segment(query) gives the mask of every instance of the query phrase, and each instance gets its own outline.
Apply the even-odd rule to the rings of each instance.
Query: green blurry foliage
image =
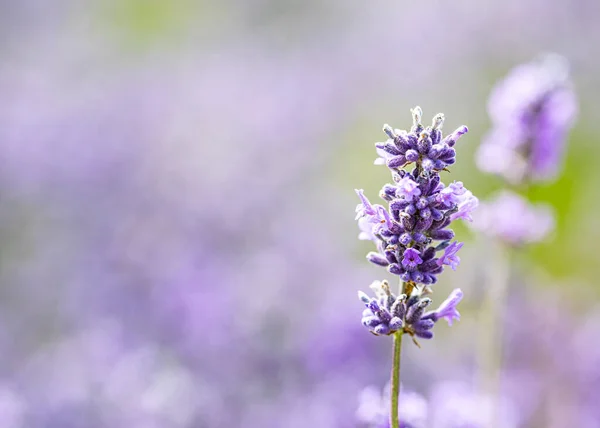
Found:
[[[101,24],[105,26],[108,34],[116,36],[119,42],[126,47],[139,49],[166,42],[178,40],[185,32],[193,20],[197,20],[199,16],[197,9],[200,5],[190,0],[111,0],[103,3],[102,10],[100,14]]]

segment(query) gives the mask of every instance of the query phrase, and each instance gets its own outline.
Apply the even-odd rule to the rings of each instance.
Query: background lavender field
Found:
[[[580,110],[570,137],[561,174],[555,181],[520,190],[529,200],[549,204],[556,213],[556,226],[547,241],[513,251],[507,311],[504,316],[502,387],[504,427],[600,427],[600,290],[595,278],[600,234],[598,190],[600,63],[595,52],[600,42],[600,3],[593,0],[474,2],[469,0],[344,2],[248,0],[212,2],[141,0],[0,1],[0,428],[74,428],[363,427],[357,412],[365,387],[383,388],[389,375],[391,341],[370,335],[359,322],[362,309],[355,292],[377,279],[396,280],[363,258],[370,247],[357,239],[355,187],[375,196],[390,173],[372,165],[383,122],[402,129],[410,126],[410,108],[420,104],[427,118],[444,111],[449,131],[464,123],[471,131],[456,145],[460,161],[451,173],[483,201],[504,187],[502,181],[476,169],[474,153],[491,125],[485,109],[492,86],[515,66],[551,50],[569,59]],[[461,322],[436,329],[436,340],[404,348],[403,388],[427,396],[430,414],[477,414],[483,406],[476,394],[479,336],[478,319],[495,253],[489,238],[463,227],[457,237],[466,242],[457,272],[448,271],[435,287],[445,295],[456,286],[465,290]],[[455,428],[460,416],[434,418],[429,426]]]

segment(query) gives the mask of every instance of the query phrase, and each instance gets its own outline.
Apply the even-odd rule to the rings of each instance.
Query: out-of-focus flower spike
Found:
[[[538,59],[516,67],[500,82],[494,88],[488,100],[488,110],[493,126],[489,133],[485,136],[476,154],[477,165],[484,172],[500,175],[513,185],[531,181],[546,181],[555,177],[561,166],[568,133],[574,123],[578,110],[576,97],[569,75],[569,67],[566,59],[556,54],[548,54]]]

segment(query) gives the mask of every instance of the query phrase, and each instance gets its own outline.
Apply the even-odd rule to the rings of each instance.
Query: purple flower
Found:
[[[367,217],[363,217],[358,220],[358,225],[360,232],[358,236],[358,240],[369,240],[374,241],[377,239],[373,233],[373,228],[380,223],[375,223],[370,220],[372,219]]]
[[[469,385],[457,382],[445,381],[435,385],[431,391],[429,399],[431,403],[435,405],[431,412],[426,426],[437,427],[461,427],[480,428],[492,426],[498,422],[498,415],[501,415],[500,425],[504,428],[515,428],[523,426],[513,400],[509,400],[503,394],[494,398],[481,393]]]
[[[397,184],[397,189],[396,194],[398,197],[402,197],[407,201],[411,201],[417,197],[421,195],[421,191],[418,186],[418,185],[409,175],[405,175]]]
[[[449,137],[449,141],[453,141],[456,142],[460,137],[468,132],[468,128],[467,127],[463,125],[456,129]]]
[[[461,136],[465,134],[468,130],[466,126],[462,126],[443,139],[441,131],[444,121],[444,115],[440,113],[435,116],[430,127],[425,128],[421,123],[422,111],[419,106],[411,110],[413,117],[413,125],[409,133],[403,130],[394,130],[387,124],[382,128],[389,138],[386,142],[376,143],[376,149],[379,157],[374,163],[378,165],[385,165],[394,170],[404,167],[412,163],[417,163],[425,171],[439,171],[455,163],[455,157],[456,153],[453,147]]]
[[[415,287],[411,290],[410,297],[403,293],[398,296],[391,292],[388,281],[375,281],[370,288],[376,293],[374,298],[359,290],[358,297],[365,306],[362,316],[362,324],[370,330],[374,335],[389,335],[401,330],[403,334],[409,334],[413,339],[418,338],[429,339],[433,337],[433,328],[438,319],[445,318],[451,326],[453,319],[460,319],[460,315],[456,309],[456,305],[462,300],[463,292],[459,289],[454,290],[448,298],[440,306],[436,311],[424,312],[431,303],[431,299],[426,295],[430,292],[427,288]]]
[[[515,246],[542,241],[554,228],[554,218],[551,208],[543,205],[533,205],[517,194],[504,190],[490,201],[482,204],[471,227],[481,232]]]
[[[399,406],[400,428],[421,428],[425,427],[446,428],[456,428],[460,427],[479,428],[492,426],[498,415],[502,415],[502,428],[516,428],[522,426],[522,418],[516,408],[514,396],[509,400],[505,393],[495,399],[479,392],[470,385],[451,381],[443,381],[435,384],[431,389],[428,398],[402,388],[400,392]],[[381,390],[372,386],[365,388],[360,394],[356,416],[359,422],[374,428],[389,428],[389,385],[387,385],[382,394]]]
[[[458,210],[454,213],[450,215],[450,220],[461,219],[466,220],[472,223],[473,219],[471,214],[479,205],[479,201],[477,197],[473,196],[472,192],[466,191],[459,197],[459,201],[457,206]]]
[[[462,247],[465,243],[460,243],[455,241],[445,248],[443,255],[437,260],[437,263],[440,267],[442,264],[450,266],[453,270],[457,270],[456,269],[460,263],[460,258],[456,254]]]
[[[437,198],[439,202],[443,203],[445,207],[450,207],[461,202],[461,196],[464,195],[467,190],[463,185],[463,183],[459,181],[460,182],[452,182],[449,186],[445,188],[440,191]]]
[[[355,189],[355,191],[361,200],[361,204],[358,204],[356,208],[356,214],[355,221],[361,217],[368,216],[377,216],[377,211],[364,194],[364,189]]]
[[[412,110],[413,122],[410,132],[394,129],[387,125],[383,129],[389,138],[386,142],[376,144],[377,150],[392,173],[393,183],[384,185],[380,193],[381,198],[389,203],[389,211],[378,205],[372,205],[359,189],[357,193],[363,202],[356,209],[361,233],[359,238],[373,240],[378,252],[370,252],[367,258],[373,263],[387,268],[389,272],[400,277],[403,281],[424,284],[434,284],[446,264],[455,268],[458,260],[451,251],[458,249],[453,247],[445,253],[444,258],[448,263],[437,262],[436,253],[445,247],[433,243],[433,241],[449,241],[455,236],[449,225],[456,219],[471,220],[471,212],[478,206],[478,200],[459,180],[446,187],[442,182],[439,172],[454,163],[456,159],[455,143],[460,136],[468,131],[464,125],[445,138],[441,131],[444,120],[442,113],[435,116],[431,126],[425,127],[421,124],[422,110],[417,107]],[[412,163],[416,165],[409,171],[402,169]]]
[[[513,183],[519,183],[530,179],[535,181],[548,180],[555,176],[560,166],[567,133],[572,126],[577,112],[577,103],[569,78],[568,65],[565,59],[557,55],[549,55],[539,60],[516,67],[506,78],[495,87],[489,99],[488,110],[494,127],[485,138],[477,153],[477,161],[479,168],[486,172],[498,174]]]
[[[410,132],[395,130],[385,124],[384,131],[390,139],[384,143],[377,143],[378,152],[384,152],[387,166],[391,170],[394,184],[385,184],[380,193],[381,198],[389,203],[389,211],[371,204],[360,189],[356,191],[362,202],[356,209],[361,236],[375,241],[377,252],[368,252],[367,258],[370,262],[386,268],[391,273],[399,276],[402,281],[402,294],[395,296],[386,281],[375,281],[371,287],[375,292],[375,299],[360,291],[358,296],[365,306],[362,316],[362,323],[374,335],[388,335],[398,332],[417,338],[429,339],[433,337],[433,327],[439,318],[446,318],[449,324],[460,316],[455,307],[462,297],[462,291],[456,290],[436,311],[424,314],[432,299],[426,296],[432,292],[426,285],[435,283],[446,264],[455,270],[460,261],[457,253],[464,244],[456,242],[450,243],[455,234],[449,227],[453,220],[460,218],[471,221],[471,212],[478,206],[478,200],[460,181],[451,183],[447,188],[442,182],[439,171],[454,163],[456,154],[453,147],[459,137],[467,131],[466,127],[461,127],[453,134],[444,138],[441,133],[444,117],[441,113],[434,117],[432,125],[426,128],[421,125],[422,110],[417,106],[413,111],[413,123]],[[401,168],[414,161],[415,167],[409,172]],[[442,256],[437,259],[436,254],[443,250]]]
[[[375,236],[382,224],[386,224],[388,228],[391,227],[391,223],[389,215],[385,208],[377,204],[373,206],[366,197],[362,189],[356,191],[362,203],[357,205],[356,210],[356,215],[355,219],[358,220],[358,225],[360,230],[359,239],[362,240],[376,240]]]
[[[463,297],[463,292],[459,289],[454,289],[449,296],[438,308],[438,309],[428,314],[426,314],[425,318],[431,319],[435,322],[444,317],[451,327],[453,320],[460,320],[460,314],[456,308],[456,307]]]
[[[404,251],[404,253],[402,261],[402,265],[407,269],[415,269],[418,265],[422,263],[423,261],[420,256],[420,252],[413,248],[409,248]]]
[[[369,426],[377,428],[389,428],[390,388],[388,384],[382,392],[380,388],[372,386],[365,388],[361,393],[359,399],[359,405],[356,414],[358,421]],[[400,392],[399,404],[400,428],[422,427],[426,426],[428,414],[428,404],[426,399],[418,393],[408,391],[402,388]]]

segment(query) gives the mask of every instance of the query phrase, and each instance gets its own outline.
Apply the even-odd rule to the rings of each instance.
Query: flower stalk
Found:
[[[480,381],[482,393],[492,399],[492,410],[491,414],[492,420],[488,421],[491,428],[497,426],[494,421],[503,420],[498,416],[499,409],[498,400],[500,396],[500,375],[503,363],[502,359],[503,349],[502,345],[504,333],[503,328],[503,317],[509,285],[510,275],[510,263],[508,249],[501,241],[492,242],[491,246],[494,253],[493,262],[488,270],[488,277],[486,283],[488,287],[488,292],[481,312],[480,325]]]
[[[393,355],[391,377],[391,387],[390,391],[391,395],[390,404],[391,404],[390,415],[390,428],[399,428],[399,404],[400,384],[401,362],[401,358],[402,338],[405,331],[401,330],[394,334],[393,347]],[[407,283],[400,281],[399,294],[404,295],[408,290]],[[412,288],[409,293],[412,292]]]
[[[393,357],[391,376],[391,395],[390,424],[391,428],[399,428],[399,404],[400,382],[401,358],[402,337],[404,332],[399,331],[394,334]]]

